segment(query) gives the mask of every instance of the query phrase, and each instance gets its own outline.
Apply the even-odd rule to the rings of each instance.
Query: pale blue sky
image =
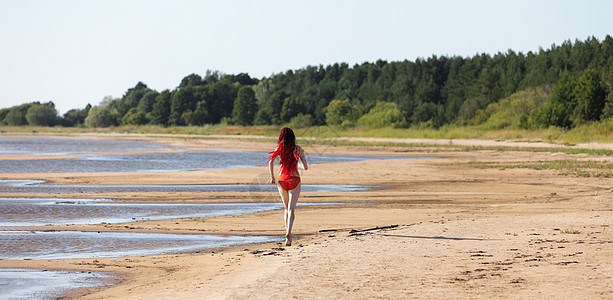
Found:
[[[526,53],[570,40],[584,40],[592,35],[602,41],[607,34],[613,35],[613,1],[491,1],[400,1],[382,0],[362,1],[336,0],[274,1],[104,0],[0,0],[0,108],[33,101],[53,101],[61,114],[72,108],[83,108],[88,102],[95,106],[106,96],[120,97],[140,80],[157,91],[175,88],[184,76],[194,73],[202,75],[209,69],[231,74],[246,73],[258,78],[307,66],[345,62],[351,65],[383,59],[389,61],[412,60],[438,55],[470,57],[478,53],[493,54],[511,49]]]

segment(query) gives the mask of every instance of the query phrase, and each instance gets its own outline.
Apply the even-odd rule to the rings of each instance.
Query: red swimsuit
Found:
[[[279,177],[278,182],[281,187],[285,190],[292,190],[297,187],[298,184],[300,183],[301,179],[299,176],[295,176],[280,174]]]

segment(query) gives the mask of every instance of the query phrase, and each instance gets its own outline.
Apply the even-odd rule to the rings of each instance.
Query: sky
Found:
[[[561,44],[565,41],[585,40],[592,36],[601,41],[608,35],[613,35],[613,1],[523,0],[478,1],[356,0],[273,0],[215,0],[0,0],[0,108],[36,101],[42,102],[53,101],[60,115],[74,108],[84,108],[87,104],[98,105],[105,96],[120,98],[140,81],[156,91],[176,88],[184,77],[194,73],[202,76],[209,70],[230,74],[246,73],[258,79],[312,65],[326,65],[345,62],[351,66],[380,59],[390,62],[445,55],[468,57],[482,53],[494,54],[510,50],[525,53]]]

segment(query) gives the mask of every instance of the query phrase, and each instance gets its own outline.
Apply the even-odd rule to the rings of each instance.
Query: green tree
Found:
[[[296,98],[292,97],[287,97],[284,101],[281,112],[281,121],[284,122],[289,122],[292,118],[296,116],[300,113],[302,112],[302,106],[300,102]]]
[[[145,113],[150,113],[153,109],[153,105],[155,104],[157,96],[160,94],[156,91],[150,90],[146,92],[145,93],[140,100],[137,106],[137,109]]]
[[[252,88],[248,86],[244,86],[239,89],[237,97],[234,103],[233,114],[234,120],[237,124],[244,125],[244,126],[253,124],[254,117],[257,111],[257,103],[254,92]]]
[[[283,107],[285,100],[291,96],[284,90],[279,90],[274,92],[270,98],[267,106],[270,117],[270,122],[275,125],[279,125],[283,123],[281,116]]]
[[[190,110],[194,107],[198,100],[196,96],[194,87],[190,86],[188,86],[175,90],[172,94],[170,104],[169,124],[175,126],[181,126],[186,124],[182,116],[184,112]]]
[[[543,107],[533,116],[533,123],[540,127],[555,126],[567,128],[571,128],[579,125],[587,121],[592,121],[599,120],[605,107],[606,97],[606,90],[602,87],[598,74],[592,69],[586,69],[578,78],[566,73],[559,79],[547,104]]]
[[[14,106],[10,108],[9,112],[5,115],[4,121],[7,125],[14,126],[23,126],[28,125],[27,121],[26,116],[28,110],[34,103],[27,103],[18,106]]]
[[[56,110],[53,103],[50,102],[45,104],[33,104],[28,110],[25,117],[30,125],[35,126],[52,126],[56,124],[58,118]]]
[[[354,121],[353,108],[347,99],[345,100],[332,100],[329,105],[325,108],[326,123],[332,125],[338,125],[342,124],[346,120],[350,121]]]
[[[437,105],[433,103],[427,102],[420,103],[414,108],[411,121],[412,124],[417,124],[426,123],[430,120],[436,115],[437,111]]]
[[[533,123],[538,127],[543,127],[554,126],[567,128],[571,128],[573,124],[572,117],[576,104],[573,92],[576,86],[576,78],[566,72],[560,79],[555,86],[551,96],[548,101],[533,117]]]
[[[197,103],[196,108],[193,112],[191,116],[189,124],[192,125],[201,126],[199,125],[204,125],[208,117],[207,103],[204,100]]]
[[[192,119],[193,113],[191,109],[184,110],[181,116],[181,121],[183,125],[192,125]]]
[[[114,119],[110,112],[108,108],[92,107],[89,111],[88,115],[85,120],[85,127],[108,127],[114,125]]]
[[[243,86],[248,85],[254,85],[258,83],[257,79],[254,79],[250,77],[247,73],[240,73],[238,74],[231,77],[233,77],[232,80]]]
[[[256,113],[254,120],[254,125],[267,125],[272,124],[270,115],[269,110],[260,108]]]
[[[127,125],[143,125],[148,123],[149,121],[146,116],[146,114],[142,111],[141,111],[136,108],[131,108],[122,118],[122,124]]]
[[[7,125],[5,121],[6,115],[10,112],[10,108],[3,108],[5,109],[0,109],[0,125]]]
[[[9,111],[5,117],[4,121],[7,125],[12,126],[22,126],[27,125],[27,119],[25,118],[25,114],[22,110],[16,109],[11,109]]]
[[[582,123],[613,116],[613,38],[608,35],[602,42],[593,37],[583,41],[564,41],[562,45],[527,53],[509,51],[493,55],[479,54],[469,57],[433,56],[427,59],[418,58],[414,61],[387,62],[382,60],[353,65],[341,64],[313,66],[282,72],[260,80],[252,78],[247,74],[230,75],[208,70],[204,76],[191,74],[182,79],[178,87],[162,97],[141,82],[131,88],[119,99],[106,98],[98,105],[109,110],[112,124],[118,124],[133,107],[143,111],[153,124],[175,125],[228,122],[232,116],[239,89],[245,86],[254,86],[258,107],[256,124],[283,124],[302,113],[301,119],[310,114],[317,123],[326,118],[326,109],[334,99],[346,99],[355,113],[354,120],[367,112],[379,102],[391,102],[399,104],[405,120],[434,127],[447,123],[467,124],[485,122],[487,116],[477,112],[487,112],[488,105],[497,103],[517,92],[554,85],[558,88],[547,103],[535,108],[528,119],[523,113],[519,123],[527,125],[572,127]],[[27,125],[25,116],[31,103],[24,107],[15,107],[0,111],[1,124]],[[62,119],[62,124],[79,124],[77,110]],[[508,126],[509,122],[492,122],[488,121],[487,126]],[[206,111],[202,105],[199,112],[198,103],[206,102]],[[329,123],[339,122],[331,117]]]
[[[151,113],[151,123],[156,124],[167,126],[169,121],[170,109],[170,104],[171,94],[169,90],[164,90],[157,96],[153,105]]]
[[[143,96],[150,90],[147,85],[139,81],[134,88],[130,88],[117,104],[115,108],[119,114],[120,118],[127,113],[130,109],[138,106]]]
[[[86,117],[87,117],[88,113],[91,108],[91,104],[87,104],[87,106],[83,109],[72,109],[68,111],[63,115],[62,126],[70,127],[83,125]]]
[[[203,84],[204,82],[201,76],[193,73],[183,78],[179,86],[179,88],[181,88],[189,86],[197,86]]]
[[[576,123],[583,121],[588,121],[599,120],[605,105],[605,99],[606,93],[604,89],[601,85],[599,76],[593,69],[589,68],[581,74],[581,76],[577,79],[575,87],[572,91],[573,103],[576,105],[573,114]]]
[[[207,104],[208,118],[207,123],[219,123],[222,118],[233,116],[233,107],[237,96],[238,86],[230,81],[231,77],[225,76],[219,81],[215,81],[207,84],[204,97],[200,100],[206,99]]]

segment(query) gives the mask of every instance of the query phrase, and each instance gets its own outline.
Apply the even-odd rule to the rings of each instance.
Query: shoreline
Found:
[[[385,190],[338,193],[303,193],[299,202],[379,203],[365,206],[300,207],[297,211],[295,231],[298,237],[290,248],[274,243],[232,247],[185,254],[132,257],[30,261],[0,261],[0,268],[36,268],[119,273],[117,284],[108,287],[73,290],[68,297],[82,299],[129,299],[189,297],[234,298],[268,298],[285,295],[288,276],[299,276],[289,286],[296,297],[330,298],[339,297],[431,298],[454,294],[461,298],[522,297],[568,297],[586,295],[598,298],[612,297],[613,292],[612,233],[609,226],[613,220],[611,179],[568,176],[552,170],[474,168],[461,164],[473,161],[515,162],[560,159],[612,158],[594,155],[487,151],[436,151],[437,159],[373,161],[321,164],[303,173],[303,181],[312,184],[347,184],[366,183],[389,186]],[[190,232],[246,234],[255,232],[283,235],[282,215],[276,210],[248,215],[147,221],[99,226],[61,226],[57,229],[162,232]],[[187,184],[250,183],[267,173],[267,167],[197,171],[176,173],[0,174],[5,180],[35,175],[56,184],[149,184],[173,182]],[[211,193],[165,193],[109,194],[104,196],[132,201],[211,202],[255,202],[279,197],[273,194],[215,192]],[[240,149],[269,150],[271,143],[240,139],[222,140],[179,140],[172,142],[193,147],[231,146]],[[388,153],[410,155],[406,148],[374,146],[330,146],[325,150],[336,153]],[[394,229],[369,230],[356,235],[350,231],[397,225]],[[546,277],[565,279],[556,283]],[[66,194],[44,196],[66,198]],[[398,287],[398,282],[407,282],[406,286]],[[570,285],[578,288],[563,290]],[[353,253],[343,257],[339,253]]]

